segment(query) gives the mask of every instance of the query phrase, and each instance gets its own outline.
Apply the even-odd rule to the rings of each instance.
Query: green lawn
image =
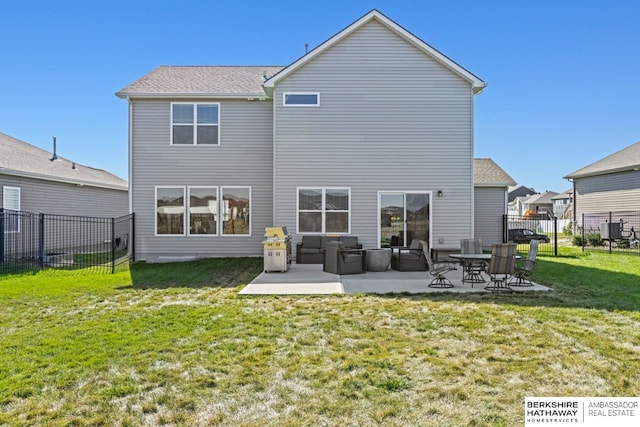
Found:
[[[540,257],[533,280],[554,287],[554,292],[517,294],[459,294],[238,297],[237,292],[263,268],[261,259],[206,260],[179,264],[136,264],[112,274],[53,270],[0,278],[0,425],[91,425],[368,426],[508,426],[523,425],[525,396],[640,396],[640,256],[587,254],[564,249],[564,257]]]

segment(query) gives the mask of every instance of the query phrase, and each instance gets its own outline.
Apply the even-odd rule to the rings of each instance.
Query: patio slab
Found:
[[[322,265],[316,264],[297,264],[293,263],[287,272],[278,272],[262,273],[238,293],[242,295],[307,295],[372,293],[376,294],[403,293],[415,294],[437,292],[455,292],[459,293],[478,292],[491,292],[484,289],[485,284],[481,283],[473,286],[462,282],[462,268],[446,274],[455,287],[452,288],[433,288],[427,287],[431,280],[431,275],[427,271],[411,272],[400,272],[393,270],[389,270],[381,272],[367,272],[362,274],[342,275],[333,274],[322,271]],[[535,283],[532,287],[512,287],[513,292],[534,291],[547,291],[551,289]]]

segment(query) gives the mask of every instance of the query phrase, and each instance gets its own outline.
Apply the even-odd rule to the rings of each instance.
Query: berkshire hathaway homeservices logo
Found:
[[[615,427],[640,426],[640,397],[526,397],[525,402],[525,427],[542,426],[577,425],[583,427],[593,427],[605,425]]]

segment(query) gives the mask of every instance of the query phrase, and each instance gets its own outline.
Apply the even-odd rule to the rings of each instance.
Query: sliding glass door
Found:
[[[429,241],[430,217],[430,193],[426,192],[379,192],[379,247],[400,246],[408,246],[413,238]]]

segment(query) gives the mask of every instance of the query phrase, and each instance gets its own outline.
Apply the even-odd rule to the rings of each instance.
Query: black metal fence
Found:
[[[528,253],[530,241],[534,239],[540,240],[537,254],[551,256],[558,256],[558,219],[554,217],[549,218],[545,217],[524,219],[520,216],[508,215],[503,215],[503,242],[514,242],[518,244],[518,251],[522,253]]]
[[[111,218],[59,215],[8,210],[0,208],[0,246],[0,274],[45,268],[81,269],[88,268],[112,271],[119,265],[127,262],[133,258],[134,222],[134,214]]]
[[[612,212],[582,214],[579,222],[576,226],[576,236],[580,238],[575,240],[582,246],[583,251],[606,251],[610,253],[631,253],[640,254],[640,211],[610,211]]]

